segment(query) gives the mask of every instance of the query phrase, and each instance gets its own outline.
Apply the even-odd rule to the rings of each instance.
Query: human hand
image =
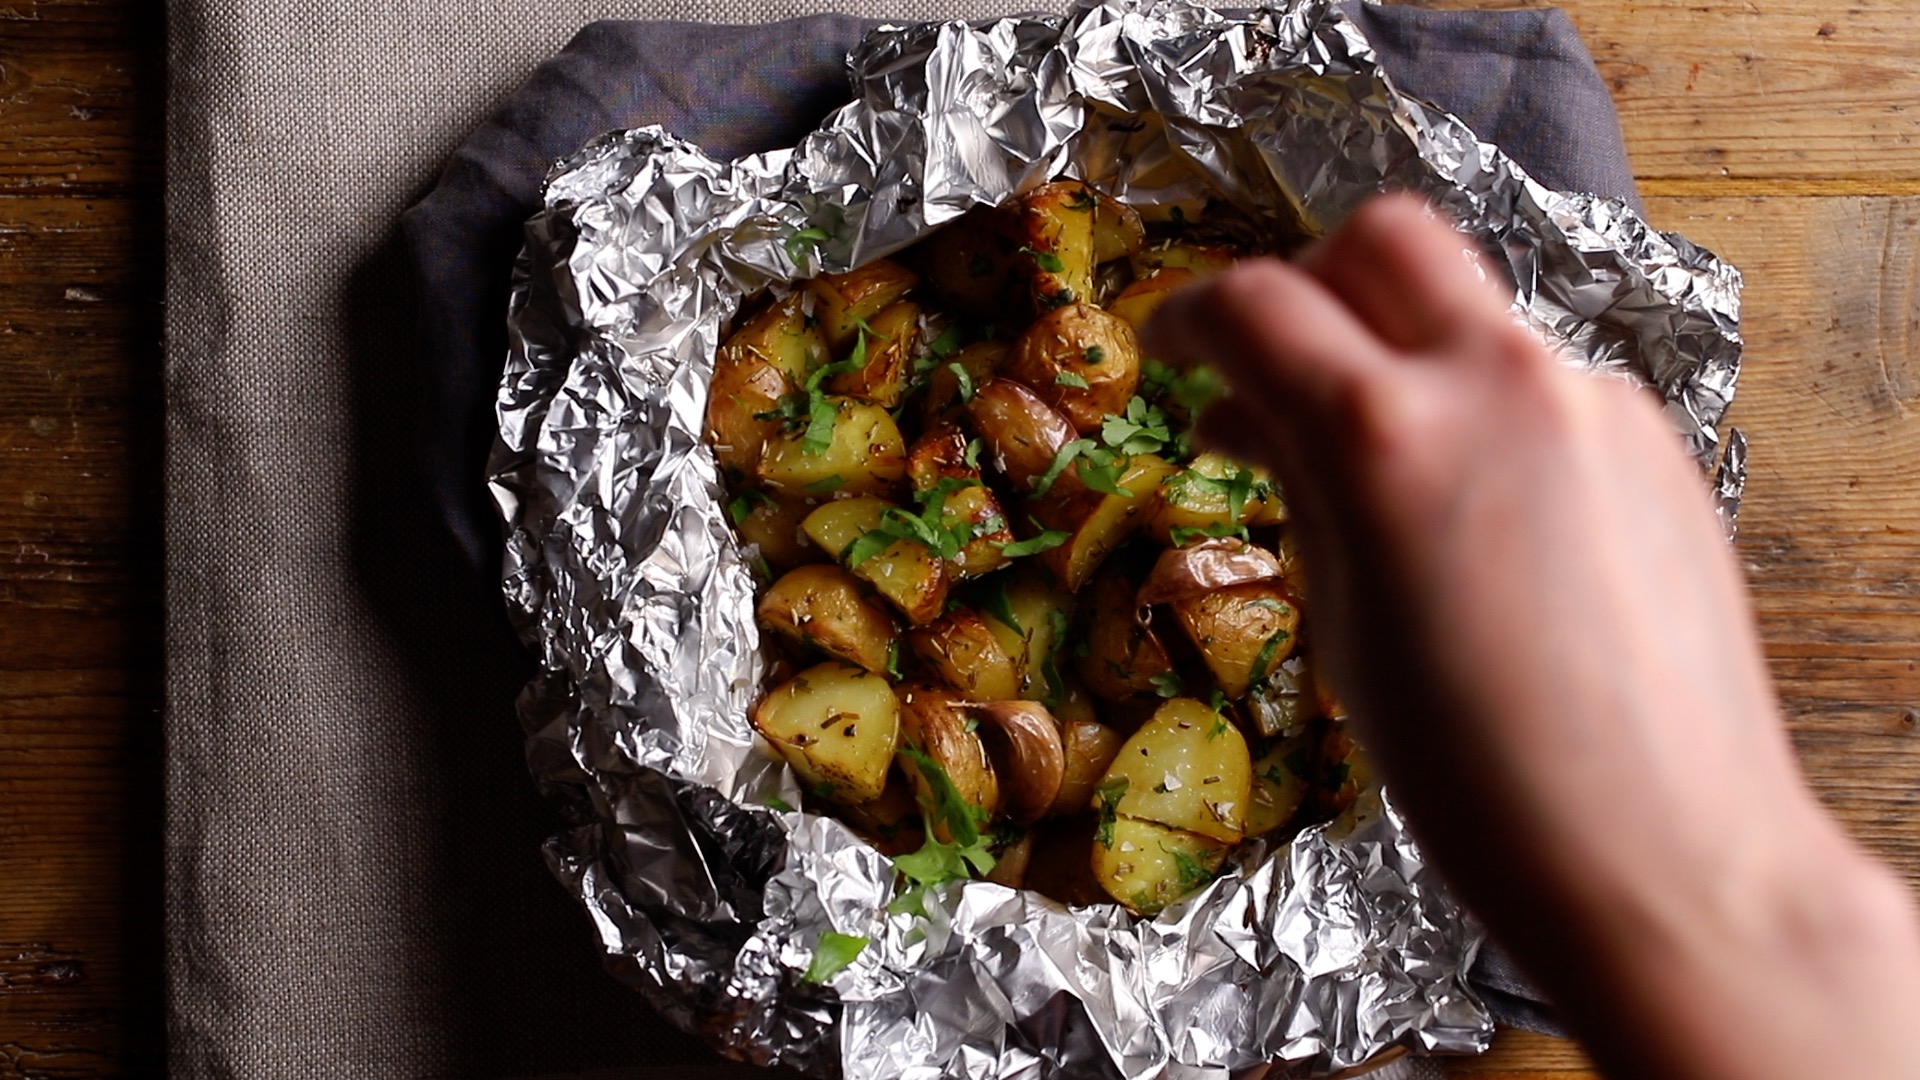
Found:
[[[1422,842],[1468,902],[1569,1013],[1598,1057],[1624,1075],[1800,1076],[1834,1069],[1836,1011],[1862,1015],[1866,998],[1920,987],[1920,953],[1903,891],[1844,840],[1803,784],[1779,718],[1741,578],[1698,472],[1650,394],[1558,364],[1540,340],[1510,317],[1506,292],[1486,281],[1469,244],[1408,196],[1377,199],[1294,266],[1258,259],[1165,304],[1147,346],[1168,360],[1215,363],[1235,392],[1203,417],[1201,433],[1232,454],[1274,468],[1295,514],[1321,662]],[[1897,938],[1907,960],[1863,975],[1832,970],[1834,955],[1854,955],[1862,929]],[[1856,1076],[1920,1061],[1884,1028]]]

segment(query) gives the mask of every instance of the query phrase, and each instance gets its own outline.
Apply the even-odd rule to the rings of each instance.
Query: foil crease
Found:
[[[1651,385],[1704,467],[1729,530],[1745,478],[1745,439],[1720,427],[1740,370],[1739,272],[1681,237],[1654,231],[1625,203],[1544,188],[1449,114],[1395,91],[1356,25],[1328,2],[1308,0],[1234,19],[1179,0],[1112,1],[1057,15],[879,28],[848,56],[853,99],[793,148],[722,163],[658,128],[608,134],[554,168],[515,271],[491,485],[508,530],[503,590],[540,670],[519,701],[532,773],[570,822],[545,848],[550,866],[585,906],[610,967],[671,1020],[736,1058],[827,1076],[921,1078],[1159,1077],[1227,1080],[1283,1061],[1286,1076],[1327,1075],[1397,1047],[1449,1053],[1484,1050],[1493,1025],[1465,977],[1483,936],[1429,871],[1384,793],[1343,821],[1238,852],[1232,872],[1150,921],[1111,906],[1069,909],[1035,895],[976,881],[931,890],[924,916],[886,913],[895,885],[890,864],[836,820],[788,810],[802,802],[791,772],[757,744],[746,715],[763,677],[747,558],[727,523],[716,465],[700,440],[714,351],[743,296],[893,252],[961,214],[1062,174],[1083,178],[1139,205],[1222,197],[1275,233],[1323,232],[1380,189],[1418,190],[1454,215],[1516,286],[1515,311],[1577,363]],[[870,940],[849,966],[817,986],[802,977],[827,930]]]

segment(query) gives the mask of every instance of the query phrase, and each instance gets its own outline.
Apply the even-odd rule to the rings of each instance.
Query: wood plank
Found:
[[[1737,4],[1709,4],[1694,0],[1525,0],[1433,0],[1422,7],[1562,7],[1575,22],[1614,94],[1634,169],[1648,193],[1661,193],[1663,179],[1694,181],[1698,186],[1666,193],[1715,195],[1713,183],[1779,179],[1861,182],[1874,193],[1912,192],[1920,173],[1920,65],[1913,64],[1913,6],[1900,0],[1859,0],[1842,6],[1813,0],[1753,0]]]

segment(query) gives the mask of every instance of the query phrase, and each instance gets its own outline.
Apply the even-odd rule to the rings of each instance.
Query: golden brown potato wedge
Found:
[[[1247,744],[1231,721],[1204,703],[1192,698],[1173,698],[1161,706],[1147,722],[1126,741],[1098,788],[1103,795],[1115,794],[1114,812],[1231,842],[1241,839],[1250,797],[1251,761]]]
[[[1151,625],[1141,619],[1134,600],[1135,587],[1125,574],[1110,567],[1096,574],[1083,592],[1085,655],[1078,658],[1077,669],[1088,690],[1104,699],[1117,700],[1132,696],[1152,696],[1160,687],[1155,681],[1173,671],[1173,664]]]
[[[970,446],[970,440],[953,424],[940,424],[928,430],[908,451],[908,475],[916,491],[926,493],[943,485],[941,524],[950,529],[964,523],[972,536],[948,563],[954,577],[961,580],[981,576],[1012,561],[1001,549],[1015,539],[1007,518],[992,490],[985,486],[980,468],[967,459],[979,457],[982,447]]]
[[[753,725],[788,760],[809,790],[820,797],[848,804],[872,801],[881,795],[901,732],[898,705],[887,680],[853,664],[831,661],[807,669],[770,692],[753,711]]]
[[[921,684],[904,684],[895,691],[900,705],[901,743],[924,755],[943,770],[961,798],[990,816],[1000,809],[1000,783],[984,746],[974,730],[978,722],[965,711],[968,703],[947,689]],[[933,805],[933,790],[918,762],[910,755],[901,754],[900,767],[916,791],[923,807]],[[943,841],[952,839],[943,821],[934,831]]]
[[[905,474],[905,443],[894,420],[882,407],[849,400],[836,401],[829,439],[809,441],[810,425],[803,422],[793,429],[778,431],[768,440],[757,467],[760,484],[775,495],[796,498],[886,494],[896,490]]]
[[[1282,578],[1289,594],[1304,604],[1308,602],[1306,573],[1299,554],[1297,540],[1291,528],[1281,528],[1275,546],[1275,553],[1282,566]]]
[[[1125,740],[1120,733],[1094,720],[1063,720],[1060,725],[1064,762],[1062,782],[1049,814],[1064,815],[1083,810],[1092,804],[1095,792]]]
[[[943,560],[923,543],[901,538],[855,561],[857,542],[881,526],[888,511],[899,509],[884,499],[865,496],[828,502],[815,509],[801,522],[804,533],[824,552],[844,564],[853,575],[867,582],[915,626],[932,621],[943,610],[949,582]]]
[[[1300,616],[1280,582],[1257,582],[1222,588],[1206,594],[1172,603],[1170,607],[1228,698],[1240,699],[1255,681],[1264,681],[1275,665],[1288,658],[1296,645]]]
[[[1176,291],[1196,280],[1192,271],[1182,268],[1168,268],[1159,271],[1148,277],[1137,279],[1125,287],[1107,306],[1108,311],[1128,323],[1137,333],[1143,328],[1161,303]]]
[[[975,701],[1009,700],[1019,696],[1020,682],[1016,662],[989,627],[988,620],[977,611],[962,607],[951,610],[926,625],[910,631],[907,639],[912,652],[947,685],[960,695]]]
[[[1272,665],[1265,679],[1250,685],[1245,701],[1246,712],[1253,729],[1267,737],[1291,734],[1306,726],[1315,715],[1320,715],[1318,685],[1312,667],[1305,656],[1297,654]]]
[[[1124,413],[1140,382],[1139,344],[1133,330],[1125,321],[1088,303],[1073,303],[1052,310],[1031,324],[1016,342],[1004,373],[1027,384],[1035,393],[1062,413],[1081,434],[1098,434],[1107,415]]]
[[[965,346],[927,372],[924,411],[928,424],[934,423],[954,415],[970,401],[976,388],[993,377],[1011,351],[1011,343],[999,340],[981,340]]]
[[[1122,816],[1102,823],[1092,850],[1092,871],[1106,893],[1137,914],[1151,916],[1211,882],[1224,862],[1229,845],[1215,839],[1167,827],[1161,824]]]
[[[1307,729],[1275,741],[1253,764],[1253,784],[1245,831],[1248,836],[1262,835],[1282,826],[1292,819],[1308,793],[1316,770],[1317,732]]]
[[[1237,260],[1237,254],[1227,246],[1174,242],[1146,246],[1132,255],[1130,259],[1136,279],[1150,278],[1156,273],[1169,268],[1184,269],[1202,278],[1212,276],[1231,268]]]
[[[1004,649],[1014,658],[1020,682],[1020,697],[1036,700],[1056,700],[1065,693],[1066,657],[1058,654],[1070,627],[1075,598],[1052,582],[1046,574],[1023,567],[986,583],[989,602],[983,610],[989,630],[999,639]]]
[[[830,655],[884,676],[888,673],[898,631],[891,616],[867,597],[856,578],[835,565],[812,564],[795,568],[779,578],[766,591],[758,606],[759,625],[796,643],[818,648]]]
[[[865,361],[858,369],[830,377],[823,388],[831,393],[850,397],[889,409],[897,405],[905,394],[918,340],[921,308],[911,301],[899,301],[879,311],[867,324],[873,332],[857,331],[854,351]]]
[[[1059,724],[1043,704],[1035,701],[995,701],[972,705],[972,713],[981,720],[978,729],[1000,782],[1001,808],[1009,821],[1021,826],[1032,824],[1053,808],[1063,783],[1067,764]]]
[[[715,369],[709,390],[707,417],[707,439],[724,474],[732,484],[753,476],[765,445],[779,430],[779,422],[767,415],[774,410],[782,397],[793,390],[793,385],[779,369],[753,352],[723,350],[715,359]]]
[[[746,489],[729,503],[729,514],[738,535],[744,543],[755,545],[771,570],[778,572],[821,558],[823,554],[801,533],[801,523],[814,507],[799,500],[782,500],[764,496],[755,489]]]
[[[1071,422],[1026,386],[1014,380],[996,378],[979,385],[966,410],[985,444],[988,462],[1020,492],[1031,493],[1051,471],[1055,474],[1046,493],[1055,502],[1069,498],[1082,488],[1072,469],[1052,470],[1065,447],[1075,441],[1077,433]]]
[[[1100,202],[1091,187],[1077,181],[1061,181],[1042,186],[1018,198],[1014,205],[1019,218],[1021,262],[1027,272],[1034,311],[1045,312],[1067,304],[1091,299],[1093,292],[1095,210]]]
[[[1189,466],[1164,480],[1148,528],[1163,544],[1187,543],[1210,536],[1224,535],[1238,526],[1254,527],[1284,523],[1288,510],[1265,471],[1243,466],[1224,455],[1210,452],[1199,455]]]
[[[808,302],[797,293],[779,299],[749,319],[724,342],[718,353],[717,363],[754,357],[774,366],[795,386],[803,385],[810,374],[828,361],[829,348],[826,338],[817,327],[809,323],[806,309]]]
[[[1096,264],[1127,257],[1141,250],[1144,246],[1145,234],[1143,222],[1137,211],[1109,195],[1098,193],[1093,225],[1093,258]]]
[[[1047,528],[1064,529],[1073,534],[1067,542],[1037,556],[1071,592],[1079,590],[1114,549],[1141,527],[1157,497],[1157,488],[1176,467],[1152,453],[1132,456],[1118,476],[1116,493],[1088,492],[1093,498],[1056,499],[1050,494],[1044,506],[1031,508]]]
[[[813,312],[817,325],[834,355],[845,355],[854,345],[862,322],[869,323],[885,308],[899,300],[918,283],[918,276],[904,266],[890,259],[881,259],[844,273],[823,275],[810,280],[805,287],[813,298]]]

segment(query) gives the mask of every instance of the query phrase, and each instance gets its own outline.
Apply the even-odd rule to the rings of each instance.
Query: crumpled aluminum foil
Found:
[[[1518,283],[1516,313],[1562,345],[1569,360],[1652,384],[1715,481],[1729,528],[1744,478],[1744,442],[1718,430],[1739,370],[1738,271],[1678,236],[1656,232],[1623,203],[1545,189],[1450,116],[1393,90],[1356,25],[1323,0],[1306,0],[1237,21],[1185,2],[1108,2],[1067,14],[878,29],[849,56],[855,99],[792,149],[721,163],[657,128],[609,134],[555,168],[516,272],[491,484],[508,525],[505,596],[540,669],[520,700],[532,772],[573,824],[546,847],[553,870],[583,901],[612,969],[668,1017],[734,1057],[827,1075],[898,1078],[1231,1077],[1282,1060],[1288,1076],[1337,1072],[1394,1047],[1469,1052],[1486,1047],[1492,1023],[1465,980],[1482,935],[1437,883],[1389,803],[1271,850],[1259,842],[1237,852],[1233,872],[1151,921],[1110,906],[1076,909],[986,883],[951,884],[929,894],[925,917],[886,914],[895,881],[889,862],[833,819],[768,808],[802,803],[790,771],[757,745],[746,715],[763,677],[747,563],[726,521],[715,463],[700,441],[714,350],[741,299],[759,289],[889,254],[964,212],[1062,174],[1081,177],[1138,205],[1220,196],[1277,231],[1324,230],[1381,188],[1412,188],[1448,208]],[[854,963],[819,986],[802,979],[822,932],[868,937]]]

